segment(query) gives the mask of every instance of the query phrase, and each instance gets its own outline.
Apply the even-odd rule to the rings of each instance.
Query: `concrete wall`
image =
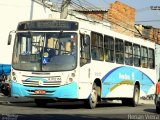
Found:
[[[59,17],[57,14],[52,15],[54,14],[50,11],[51,10],[41,5],[36,2],[31,1],[33,0],[0,0],[0,16],[1,14],[0,21],[0,64],[10,64],[11,62],[11,60],[12,48],[13,42],[11,46],[7,46],[8,35],[11,30],[16,30],[17,25],[19,21],[22,21],[36,19],[43,19],[51,17],[49,16],[54,16],[54,18]]]
[[[45,19],[49,18],[54,19],[61,17],[60,16],[59,12],[54,12],[49,9],[50,8],[43,6],[45,5],[38,2],[35,2],[39,0],[0,0],[0,16],[1,14],[0,21],[0,74],[4,71],[5,74],[10,74],[11,63],[13,46],[13,41],[12,39],[12,43],[9,47],[7,44],[9,31],[16,30],[18,22],[22,21],[38,19]]]

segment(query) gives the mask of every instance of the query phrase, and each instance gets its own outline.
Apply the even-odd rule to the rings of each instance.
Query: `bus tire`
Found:
[[[47,105],[47,101],[44,99],[36,99],[34,100],[36,105],[39,107],[45,107]]]
[[[124,106],[128,106],[129,104],[130,99],[125,98],[123,99],[122,100],[122,105]]]
[[[94,83],[92,89],[91,93],[88,99],[87,100],[86,102],[85,100],[85,104],[86,104],[88,108],[93,109],[95,108],[97,104],[98,98],[97,86],[96,83]]]
[[[131,100],[131,106],[136,107],[137,106],[139,102],[139,98],[140,92],[139,88],[136,84],[134,87],[133,99],[132,97]]]
[[[156,113],[160,114],[160,108],[156,106]]]

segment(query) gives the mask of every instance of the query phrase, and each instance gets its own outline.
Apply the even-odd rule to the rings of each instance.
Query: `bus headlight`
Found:
[[[17,80],[15,72],[12,72],[12,77],[11,77],[14,82],[17,82]]]
[[[16,77],[13,77],[13,80],[16,81]]]
[[[15,76],[16,75],[15,72],[12,72],[12,76]]]
[[[68,84],[74,81],[75,77],[75,72],[70,74],[69,74],[67,79],[66,84]]]
[[[75,77],[75,73],[71,73],[71,77]]]
[[[73,82],[73,78],[69,78],[69,82]]]

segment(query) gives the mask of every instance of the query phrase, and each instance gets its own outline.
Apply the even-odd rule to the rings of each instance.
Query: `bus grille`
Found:
[[[62,81],[42,81],[34,80],[36,81],[33,80],[31,81],[23,81],[23,85],[26,86],[37,86],[35,87],[42,86],[46,86],[50,87],[55,86],[60,86],[61,82]]]

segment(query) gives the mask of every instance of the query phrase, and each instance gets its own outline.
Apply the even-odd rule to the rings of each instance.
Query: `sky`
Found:
[[[87,1],[92,4],[98,7],[98,8],[107,9],[108,9],[110,4],[116,1],[119,1],[132,7],[136,9],[135,23],[138,24],[146,25],[148,26],[152,26],[156,28],[160,28],[160,10],[152,10],[151,11],[150,6],[160,6],[160,0],[74,0],[72,1],[82,2]],[[54,2],[58,1],[59,2],[63,0],[50,0]]]
[[[96,6],[101,6],[103,8],[108,8],[110,3],[112,3],[116,1],[119,1],[128,5],[136,9],[136,13],[135,22],[136,24],[140,24],[152,26],[156,28],[160,28],[160,10],[152,10],[151,11],[150,6],[160,6],[160,0],[86,0],[93,4],[98,5]],[[144,21],[146,22],[141,22]]]

